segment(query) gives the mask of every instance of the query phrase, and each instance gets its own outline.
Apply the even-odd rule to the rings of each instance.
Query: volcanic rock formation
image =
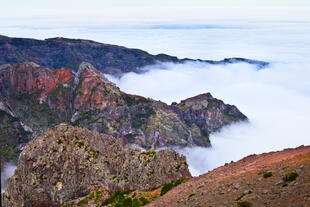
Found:
[[[225,104],[221,101],[212,97],[209,93],[204,94],[170,105],[158,101],[124,93],[116,86],[104,77],[102,73],[97,70],[89,63],[82,63],[75,74],[65,69],[53,70],[30,63],[23,63],[12,65],[3,65],[0,70],[0,100],[3,106],[1,110],[11,114],[14,118],[28,128],[29,133],[25,140],[42,134],[49,128],[61,123],[66,122],[76,126],[81,126],[122,139],[125,144],[136,144],[147,149],[168,146],[189,146],[193,145],[204,146],[210,146],[209,134],[228,124],[248,119],[234,106]],[[0,131],[6,146],[9,146],[11,142],[4,131]],[[6,128],[15,128],[12,124],[8,123]],[[4,117],[0,116],[0,121],[4,122]]]
[[[8,180],[6,191],[2,197],[2,206],[25,206],[50,207],[62,205],[69,201],[88,195],[95,189],[106,189],[98,193],[114,192],[118,190],[150,190],[153,188],[180,178],[189,178],[190,175],[186,161],[184,156],[180,156],[174,151],[165,150],[159,151],[142,151],[136,148],[124,147],[120,141],[108,135],[92,132],[87,129],[78,127],[73,127],[65,124],[61,124],[52,129],[48,130],[45,134],[34,139],[28,143],[20,155],[19,159],[18,166],[13,177]]]

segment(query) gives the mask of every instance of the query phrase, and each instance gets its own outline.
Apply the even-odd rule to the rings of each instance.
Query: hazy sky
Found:
[[[306,0],[189,0],[169,0],[158,0],[154,1],[146,0],[86,0],[66,0],[68,1],[60,0],[47,1],[37,0],[1,0],[0,17],[0,27],[24,26],[41,27],[77,26],[82,27],[128,25],[164,23],[180,23],[184,24],[203,23],[216,20],[231,21],[241,20],[278,21],[306,21],[310,20],[310,1]]]
[[[307,0],[155,0],[157,1],[151,0],[91,0],[86,1],[84,0],[52,0],[54,1],[30,0],[25,1],[23,0],[11,0],[9,1],[5,1],[5,3],[1,4],[2,9],[18,10],[31,9],[29,10],[46,9],[57,9],[66,10],[75,9],[100,8],[122,7],[126,8],[135,7],[133,8],[140,7],[162,7],[171,6],[175,7],[196,6],[218,6],[222,7],[239,6],[249,7],[266,6],[286,7],[287,6],[310,6],[310,2]]]

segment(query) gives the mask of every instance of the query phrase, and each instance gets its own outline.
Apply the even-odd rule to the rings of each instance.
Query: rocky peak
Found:
[[[119,97],[121,92],[118,87],[107,79],[101,72],[96,69],[89,63],[84,62],[80,64],[80,65],[74,81],[75,98],[74,101],[74,110],[83,111],[91,109],[93,110],[97,109],[102,110],[110,106],[114,106],[122,102],[122,98],[116,98]]]
[[[178,104],[174,103],[172,106],[182,119],[187,123],[195,123],[201,130],[203,134],[207,135],[213,132],[219,130],[223,126],[234,122],[238,120],[247,120],[247,117],[244,115],[233,105],[226,104],[222,101],[213,97],[210,93],[204,93],[206,94],[201,94],[197,96],[183,100]]]
[[[190,174],[184,157],[173,151],[166,150],[158,151],[141,151],[140,149],[123,146],[121,142],[113,137],[95,132],[83,128],[75,127],[64,124],[60,124],[53,129],[49,130],[43,135],[29,142],[20,155],[18,166],[13,177],[9,179],[4,197],[7,206],[38,206],[39,203],[41,207],[54,206],[58,206],[68,201],[87,195],[91,192],[93,186],[103,186],[110,191],[135,189],[140,190],[149,190],[162,184],[167,183],[180,178],[189,178]]]
[[[203,93],[205,94],[201,94],[181,101],[180,105],[184,105],[188,107],[192,107],[194,109],[199,110],[197,109],[202,109],[203,107],[207,107],[210,100],[212,101],[214,99],[210,93]]]
[[[91,64],[87,62],[82,62],[79,67],[78,71],[76,75],[77,78],[82,79],[95,77],[97,78],[109,87],[113,86],[119,90],[119,88],[115,86],[115,84],[110,81],[98,70]]]

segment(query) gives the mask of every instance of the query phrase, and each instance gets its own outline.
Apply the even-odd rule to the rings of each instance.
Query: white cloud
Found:
[[[146,96],[169,103],[187,98],[205,92],[210,92],[217,98],[222,99],[227,103],[236,105],[250,119],[250,123],[242,123],[225,128],[219,133],[211,135],[212,148],[208,149],[197,147],[178,150],[186,155],[193,175],[198,175],[232,160],[236,161],[247,155],[303,145],[309,145],[310,141],[308,125],[310,121],[310,80],[310,63],[273,64],[268,68],[260,70],[253,66],[246,64],[238,64],[223,66],[213,66],[205,64],[167,64],[151,67],[149,72],[142,74],[131,73],[124,76],[119,80],[111,79],[123,90],[127,92]]]
[[[9,177],[13,176],[14,172],[16,168],[16,166],[10,163],[4,163],[4,167],[2,172],[1,170],[1,193],[3,193],[5,189],[6,182]]]

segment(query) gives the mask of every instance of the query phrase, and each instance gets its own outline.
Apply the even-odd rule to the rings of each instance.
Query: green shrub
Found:
[[[238,207],[251,207],[252,205],[253,204],[248,201],[241,201],[237,203]]]
[[[1,156],[2,156],[7,160],[12,160],[14,156],[13,146],[8,146],[7,148],[3,149],[2,148],[0,152]]]
[[[140,197],[139,200],[143,205],[145,205],[149,203],[149,201],[144,197]]]
[[[63,143],[61,139],[59,137],[56,142],[58,143],[56,144],[62,144]]]
[[[85,142],[79,141],[75,144],[77,144],[80,149],[83,145],[84,147],[84,143]]]
[[[273,175],[272,172],[264,172],[263,175],[264,178],[268,178],[272,176]]]
[[[187,180],[184,178],[180,178],[180,179],[173,181],[169,183],[163,184],[162,187],[160,195],[161,196],[165,194],[173,188],[182,183],[186,182]]]
[[[192,193],[187,197],[189,198],[193,197],[195,194],[196,193]]]
[[[138,199],[133,196],[129,196],[130,193],[134,191],[130,190],[127,190],[129,191],[116,191],[115,193],[111,194],[110,193],[110,198],[106,199],[102,204],[102,206],[109,205],[109,206],[118,207],[139,207],[147,204],[148,203],[149,203],[146,198],[142,197],[138,198]]]
[[[283,181],[288,182],[294,181],[299,175],[295,172],[290,172],[292,173],[288,173],[283,176]]]

